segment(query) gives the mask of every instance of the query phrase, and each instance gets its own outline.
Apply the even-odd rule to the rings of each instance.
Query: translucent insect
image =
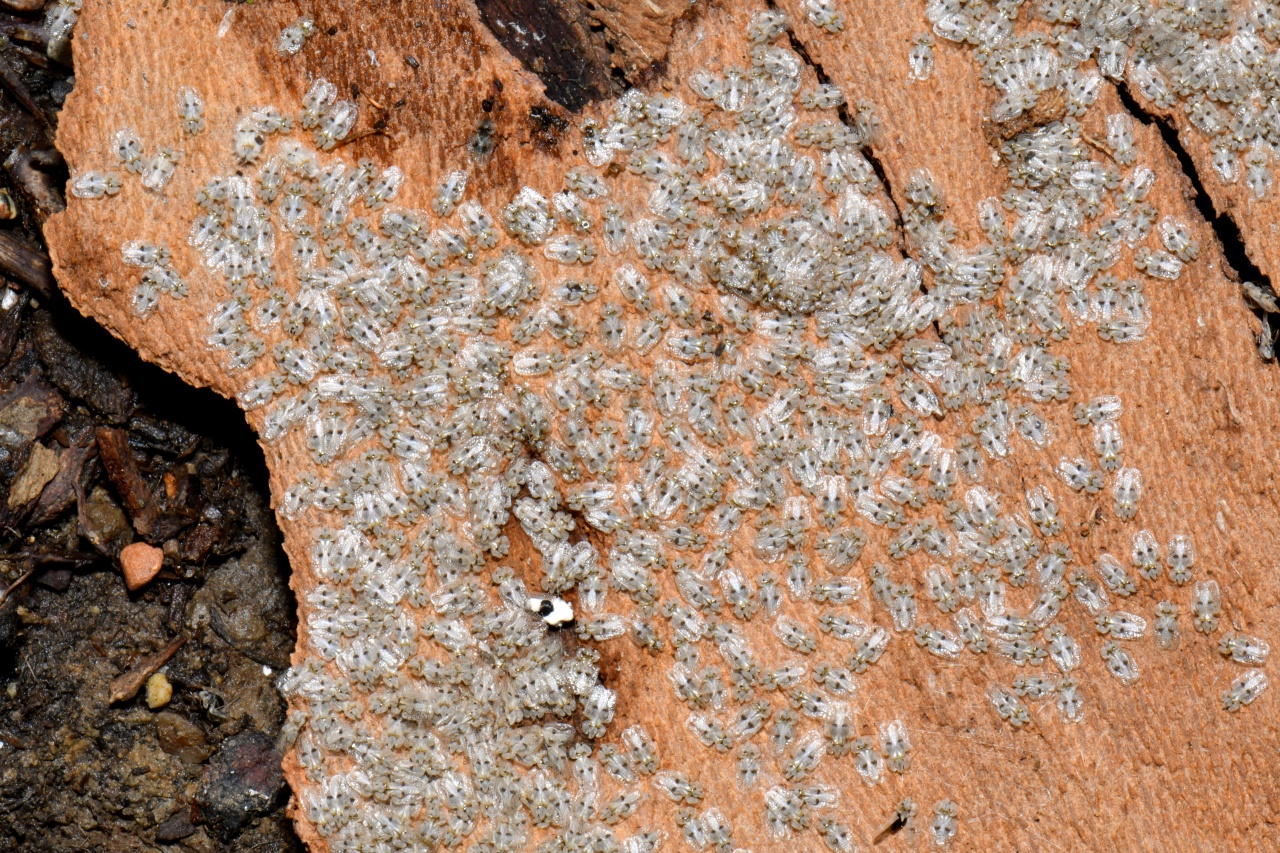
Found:
[[[798,715],[789,709],[784,709],[775,716],[769,739],[772,750],[779,754],[783,753],[796,738],[799,721]]]
[[[609,192],[608,186],[596,175],[580,168],[574,167],[565,174],[565,185],[568,190],[588,199],[599,199],[608,196]]]
[[[1048,653],[1050,658],[1063,673],[1068,673],[1080,664],[1081,658],[1079,644],[1067,634],[1062,626],[1056,624],[1049,626],[1045,633],[1045,638],[1048,643]]]
[[[166,246],[153,244],[140,241],[130,241],[122,247],[122,260],[127,264],[137,267],[146,268],[166,264],[170,261],[171,253]]]
[[[1001,718],[1015,728],[1020,728],[1030,722],[1030,716],[1026,707],[1015,694],[998,685],[993,684],[988,688],[987,695],[992,704]]]
[[[177,99],[177,111],[184,130],[189,134],[196,134],[205,129],[204,102],[196,91],[189,87],[184,87],[178,90]]]
[[[1266,196],[1273,182],[1273,175],[1269,167],[1270,159],[1268,151],[1262,145],[1253,145],[1246,154],[1244,160],[1246,168],[1245,177],[1245,183],[1253,193],[1255,198],[1262,198]]]
[[[1170,580],[1176,584],[1183,585],[1191,580],[1191,571],[1195,563],[1195,552],[1193,544],[1188,536],[1180,534],[1172,537],[1169,542],[1166,550],[1165,561],[1168,568]]]
[[[78,18],[82,5],[81,0],[56,0],[56,2],[50,3],[45,10],[45,20],[44,24],[49,42],[53,43],[67,39]]]
[[[958,830],[958,823],[957,818],[959,810],[958,806],[950,799],[945,799],[938,802],[934,808],[934,817],[930,825],[930,835],[936,847],[947,847],[955,837]]]
[[[529,187],[524,187],[503,210],[503,220],[510,234],[523,243],[530,245],[542,244],[550,235],[556,224],[547,199]]]
[[[638,725],[634,725],[623,731],[622,738],[629,751],[631,760],[636,771],[644,775],[651,775],[656,771],[658,764],[658,756],[656,744],[644,728]]]
[[[735,777],[737,782],[741,787],[750,789],[756,785],[759,779],[761,771],[761,756],[759,748],[754,743],[745,743],[739,748],[735,771]]]
[[[1118,611],[1113,613],[1109,612],[1100,613],[1095,618],[1095,627],[1100,634],[1108,635],[1118,640],[1128,640],[1140,638],[1145,634],[1147,625],[1145,620],[1134,614]]]
[[[824,740],[819,732],[814,731],[809,733],[797,741],[791,753],[782,767],[783,776],[790,782],[796,782],[802,780],[816,770],[825,753],[826,747]]]
[[[868,738],[858,738],[853,743],[851,748],[854,758],[854,767],[867,785],[877,785],[883,777],[884,765],[884,759]]]
[[[1133,262],[1135,268],[1154,278],[1175,281],[1180,275],[1184,265],[1183,261],[1176,256],[1162,249],[1152,250],[1144,247],[1134,251]]]
[[[894,623],[895,630],[902,631],[911,630],[915,625],[917,610],[914,594],[914,590],[909,584],[895,585],[888,596],[887,605]]]
[[[335,100],[319,118],[313,133],[313,140],[316,146],[322,150],[331,150],[351,132],[358,118],[358,107],[348,100]],[[300,119],[300,124],[306,128],[306,123]]]
[[[913,45],[908,54],[908,65],[911,79],[921,81],[928,79],[932,75],[934,68],[934,36],[929,33],[922,33],[913,37]]]
[[[1098,455],[1100,465],[1104,471],[1115,471],[1119,465],[1119,460],[1124,448],[1124,442],[1115,424],[1111,422],[1103,422],[1094,425],[1093,430],[1094,449]]]
[[[552,237],[544,246],[544,253],[548,258],[563,264],[590,264],[596,257],[595,245],[593,241],[571,236]]]
[[[498,237],[494,221],[484,209],[475,203],[470,202],[462,205],[460,216],[464,227],[468,234],[483,248],[491,248],[497,245]],[[590,301],[595,292],[594,285],[591,284],[590,295],[580,301]],[[577,305],[577,299],[570,302]]]
[[[629,241],[629,226],[618,206],[611,203],[605,206],[603,214],[603,226],[602,231],[606,248],[610,253],[617,254],[625,249]]]
[[[1094,425],[1118,419],[1122,411],[1122,405],[1120,399],[1114,396],[1102,396],[1088,402],[1077,404],[1073,410],[1073,417],[1082,426]]]
[[[956,442],[955,451],[955,459],[961,474],[969,483],[978,483],[983,479],[984,463],[976,441],[969,436],[963,436]]]
[[[1140,530],[1133,538],[1131,553],[1131,563],[1143,577],[1149,580],[1155,580],[1159,575],[1161,570],[1158,544],[1153,534],[1147,530]]]
[[[314,19],[309,16],[299,18],[281,31],[276,44],[277,51],[283,55],[290,56],[297,54],[302,48],[308,39],[315,35],[316,29]]]
[[[936,656],[953,660],[957,658],[964,647],[958,639],[925,623],[916,629],[915,637],[917,643]]]
[[[775,633],[785,646],[802,654],[809,654],[816,650],[816,641],[813,636],[806,631],[800,623],[786,617],[778,617],[774,627]]]
[[[616,694],[611,690],[600,685],[595,685],[579,705],[583,716],[581,727],[584,736],[591,738],[599,738],[603,736],[609,723],[613,720],[616,703]]]
[[[143,281],[136,286],[132,294],[131,307],[140,316],[145,316],[155,309],[159,300],[159,289],[152,283]]]
[[[704,795],[704,789],[701,784],[691,780],[683,774],[669,771],[665,771],[654,776],[653,784],[668,797],[675,802],[696,805],[701,802]]]
[[[1189,228],[1183,223],[1170,217],[1165,217],[1159,222],[1158,229],[1165,248],[1176,255],[1181,261],[1190,262],[1197,258],[1199,250],[1198,242],[1192,238]]]
[[[832,818],[826,817],[820,817],[817,823],[817,830],[829,850],[845,853],[853,849],[853,835],[850,829]]]
[[[1123,520],[1130,520],[1136,515],[1137,505],[1140,499],[1142,491],[1142,479],[1140,471],[1135,468],[1123,468],[1117,472],[1113,488],[1114,507],[1117,517]]]
[[[861,674],[877,662],[882,655],[890,640],[890,635],[883,629],[878,627],[873,629],[870,635],[861,640],[855,651],[847,660],[847,664],[852,671]]]
[[[295,174],[303,178],[310,179],[316,178],[320,172],[317,155],[312,148],[296,140],[285,140],[280,147],[285,165]],[[301,185],[297,186],[301,192]]]
[[[1071,489],[1089,494],[1094,494],[1101,490],[1103,483],[1102,477],[1090,467],[1088,461],[1082,458],[1072,458],[1063,457],[1058,463],[1058,470],[1063,479]]]
[[[176,171],[176,165],[180,157],[179,151],[166,147],[161,147],[153,157],[145,165],[141,171],[141,181],[144,187],[154,192],[162,192]]]
[[[1157,644],[1161,649],[1170,650],[1178,644],[1180,633],[1177,622],[1178,610],[1177,605],[1170,601],[1162,601],[1157,604],[1155,612],[1156,616],[1154,623],[1153,631]]]
[[[1013,422],[1017,431],[1022,438],[1034,445],[1041,448],[1047,447],[1052,442],[1052,434],[1048,423],[1029,406],[1021,406],[1015,411]]]
[[[888,768],[894,773],[903,773],[910,768],[912,746],[906,728],[901,721],[895,720],[881,726],[880,733],[881,746]]]
[[[620,792],[605,802],[600,811],[602,821],[608,825],[613,825],[628,817],[636,811],[644,798],[639,790],[629,790]]]
[[[825,110],[834,109],[845,104],[845,97],[839,88],[830,84],[819,84],[819,85],[802,93],[800,97],[800,103],[804,108],[812,110]]]
[[[1265,666],[1269,652],[1269,644],[1257,638],[1235,633],[1227,633],[1220,638],[1218,649],[1219,653],[1235,662],[1250,666]]]
[[[1039,676],[1031,676],[1016,678],[1011,685],[1012,692],[1017,696],[1037,701],[1051,696],[1056,689],[1056,684],[1049,679]]]
[[[1133,594],[1136,590],[1135,585],[1119,561],[1109,554],[1104,553],[1100,554],[1095,564],[1095,568],[1110,591],[1121,597],[1126,597]]]
[[[265,133],[262,129],[258,120],[251,115],[238,123],[233,136],[233,150],[241,163],[248,164],[255,162],[263,153],[265,146]]]
[[[439,186],[432,204],[432,209],[438,216],[447,217],[451,215],[463,198],[467,182],[467,173],[462,171],[455,171],[448,174]]]
[[[834,34],[842,31],[845,26],[845,15],[838,10],[832,0],[805,0],[805,8],[807,17],[810,23],[826,32]]]
[[[1082,569],[1077,569],[1069,578],[1070,583],[1074,590],[1075,597],[1091,614],[1096,615],[1104,610],[1109,604],[1109,598],[1106,588],[1099,584]]]
[[[1132,120],[1126,113],[1111,114],[1106,118],[1107,134],[1107,141],[1112,150],[1112,155],[1121,165],[1131,165],[1136,158],[1136,151],[1134,145],[1133,125]]]
[[[972,653],[979,654],[984,653],[989,647],[989,641],[984,632],[981,622],[973,617],[968,610],[960,610],[954,614],[953,619],[960,637]]]
[[[1130,654],[1114,642],[1107,642],[1101,648],[1100,653],[1108,672],[1126,684],[1133,684],[1138,678],[1140,673],[1136,662]]]
[[[110,172],[98,172],[90,171],[80,175],[71,182],[70,191],[74,197],[84,199],[99,199],[116,195],[122,188],[122,183],[118,174]]]
[[[1232,682],[1231,686],[1222,695],[1223,708],[1230,712],[1237,712],[1243,707],[1250,704],[1260,696],[1267,688],[1269,683],[1266,674],[1258,670],[1253,670]]]
[[[365,192],[365,204],[371,210],[381,209],[388,202],[394,199],[404,181],[404,175],[398,167],[392,166],[384,170]]]
[[[925,580],[928,593],[940,612],[947,613],[953,612],[959,606],[960,600],[952,577],[945,567],[936,565],[925,570]]]
[[[141,173],[146,165],[143,160],[142,143],[135,133],[130,128],[124,128],[115,134],[113,142],[113,150],[122,166],[129,172]]]
[[[1066,676],[1059,681],[1055,687],[1057,696],[1056,705],[1063,722],[1072,723],[1080,722],[1083,718],[1083,701],[1078,691],[1079,686],[1077,681],[1074,677]]]
[[[1026,497],[1032,521],[1046,537],[1057,535],[1061,530],[1062,526],[1057,505],[1047,487],[1040,485],[1028,491]]]

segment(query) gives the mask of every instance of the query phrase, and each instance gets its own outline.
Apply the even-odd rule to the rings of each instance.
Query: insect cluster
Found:
[[[1046,702],[1068,723],[1084,719],[1089,690],[1122,689],[1140,679],[1145,645],[1173,649],[1184,629],[1216,635],[1223,605],[1186,532],[1137,529],[1145,480],[1127,461],[1122,399],[1078,394],[1056,343],[1085,328],[1120,346],[1141,341],[1152,319],[1148,288],[1178,278],[1197,253],[1189,228],[1148,201],[1156,175],[1138,160],[1127,115],[1108,118],[1114,157],[1100,159],[1071,117],[1027,130],[1003,143],[1010,189],[978,210],[985,243],[966,247],[930,174],[913,174],[899,215],[867,156],[879,126],[873,110],[816,77],[788,42],[786,17],[767,11],[750,20],[742,64],[693,72],[676,95],[625,94],[607,116],[581,123],[583,157],[553,189],[525,187],[497,207],[468,196],[465,170],[444,175],[427,212],[397,205],[405,174],[335,151],[359,117],[330,81],[315,79],[297,112],[257,107],[228,132],[227,175],[205,180],[196,193],[188,248],[128,242],[121,257],[137,274],[132,305],[144,315],[187,293],[187,278],[226,294],[209,318],[208,347],[244,380],[239,402],[258,417],[264,442],[300,441],[310,454],[279,501],[282,514],[315,518],[303,612],[308,658],[285,677],[297,758],[310,784],[299,792],[302,815],[338,850],[471,845],[471,850],[656,851],[664,833],[636,824],[652,798],[692,849],[730,851],[751,838],[727,816],[755,809],[775,839],[810,833],[838,852],[855,843],[823,768],[846,764],[870,787],[911,768],[917,736],[898,720],[855,713],[861,679],[889,652],[931,655],[940,667],[972,656],[999,657],[1010,677],[985,692],[993,714],[1019,728]],[[981,57],[1010,117],[1056,87],[1080,113],[1094,102],[1109,53],[1095,54],[974,21],[968,4],[929,5],[940,38],[991,40]],[[615,727],[618,696],[600,681],[598,646],[612,642],[655,657],[693,738],[735,771],[743,803],[711,803],[695,769],[662,768],[662,746],[641,726]],[[124,192],[134,174],[147,192],[164,193],[180,153],[147,145],[127,127],[114,138],[115,163],[73,178],[72,194],[94,200]],[[1079,559],[1058,506],[1065,489],[1133,528],[1116,553]],[[1221,697],[1234,712],[1265,690],[1265,642],[1233,632],[1219,637],[1218,652],[1247,670]],[[1055,474],[1018,495],[999,491],[994,474],[1020,457],[1042,457]],[[515,525],[536,555],[536,591],[505,561]],[[174,116],[187,134],[208,133],[198,92],[182,89]],[[958,805],[938,802],[928,832],[940,846],[956,835]],[[812,24],[837,33],[845,21],[830,2],[808,4]],[[1087,456],[1053,450],[1063,428],[1082,430]],[[929,76],[932,39],[913,48],[912,75]],[[281,36],[281,51],[306,39],[308,21]],[[1109,672],[1114,684],[1089,684],[1087,671]],[[1146,598],[1161,598],[1149,617],[1135,612]],[[1141,277],[1108,272],[1128,260]]]
[[[1002,92],[992,114],[998,120],[1011,120],[1032,109],[1046,92],[1064,90],[1070,115],[1082,113],[1103,77],[1134,89],[1160,112],[1180,112],[1188,124],[1210,139],[1213,170],[1227,184],[1243,183],[1257,199],[1273,190],[1276,147],[1280,140],[1280,8],[1271,2],[1232,2],[1228,0],[1150,4],[1136,0],[1046,0],[1033,4],[929,0],[926,15],[938,38],[971,45],[988,81]],[[1130,155],[1122,126],[1110,140],[1119,162]],[[909,57],[913,74],[923,63],[920,46]]]

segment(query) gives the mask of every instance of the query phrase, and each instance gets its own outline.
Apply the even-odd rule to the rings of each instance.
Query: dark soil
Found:
[[[71,69],[47,58],[40,16],[13,15],[0,1],[0,247],[0,679],[0,851],[289,851],[302,849],[286,816],[277,745],[285,707],[275,685],[295,642],[294,603],[287,586],[287,568],[267,499],[267,476],[261,452],[235,404],[193,389],[148,364],[71,308],[52,284],[39,231],[46,217],[60,208],[66,170],[51,144],[59,108],[72,84]],[[133,541],[155,546],[165,554],[160,574],[133,593],[126,588],[118,555]],[[157,670],[161,650],[174,652]]]

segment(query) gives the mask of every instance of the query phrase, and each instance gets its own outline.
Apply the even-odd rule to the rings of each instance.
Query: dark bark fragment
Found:
[[[527,69],[538,76],[545,86],[547,97],[574,112],[580,111],[587,103],[611,95],[612,87],[607,56],[599,39],[593,37],[581,8],[574,2],[547,2],[543,0],[478,0],[477,4],[482,20],[502,45]]]

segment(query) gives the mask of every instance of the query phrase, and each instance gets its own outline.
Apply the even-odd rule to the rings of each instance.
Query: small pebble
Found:
[[[163,563],[163,553],[160,549],[145,543],[134,543],[122,549],[120,559],[128,589],[134,591],[149,583],[159,572]]]
[[[172,698],[173,689],[171,684],[163,672],[155,672],[147,679],[145,696],[148,707],[153,710],[166,706]]]

